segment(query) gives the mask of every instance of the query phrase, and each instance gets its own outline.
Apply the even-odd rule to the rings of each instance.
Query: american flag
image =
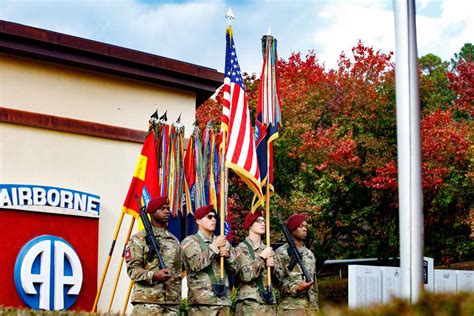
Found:
[[[225,72],[224,84],[223,91],[224,89],[223,99],[223,109],[221,119],[221,130],[227,132],[230,119],[230,102],[231,82],[232,66],[231,59],[232,55],[228,52],[231,52],[233,43],[232,35],[232,31],[229,26],[226,32],[226,49]],[[233,51],[235,57],[235,47]]]
[[[257,199],[263,202],[262,193],[260,183],[260,174],[256,152],[252,124],[251,126],[250,117],[244,85],[233,39],[231,26],[228,26],[226,33],[226,58],[224,88],[224,102],[221,128],[228,131],[227,140],[226,156],[225,159],[227,167],[233,169],[259,198]]]

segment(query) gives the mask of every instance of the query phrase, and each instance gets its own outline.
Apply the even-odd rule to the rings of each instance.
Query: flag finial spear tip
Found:
[[[231,8],[229,6],[229,9],[225,17],[226,17],[227,20],[228,18],[228,24],[230,27],[231,23],[231,20],[234,19],[235,19],[235,15],[233,13]]]
[[[270,25],[267,32],[267,35],[271,36],[272,35],[271,32],[271,25]]]

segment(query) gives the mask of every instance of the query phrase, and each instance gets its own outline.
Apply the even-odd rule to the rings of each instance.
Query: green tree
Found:
[[[458,53],[455,53],[453,58],[452,58],[450,64],[451,62],[452,71],[455,71],[460,61],[461,62],[474,62],[474,45],[471,43],[465,43]]]
[[[432,54],[427,54],[419,59],[420,75],[419,86],[420,84],[420,102],[422,110],[429,113],[440,108],[445,108],[453,103],[454,97],[453,92],[448,87],[449,82],[447,76],[449,62],[443,62],[440,57]]]

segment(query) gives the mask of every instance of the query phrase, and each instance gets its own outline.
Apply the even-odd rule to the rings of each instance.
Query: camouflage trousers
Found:
[[[135,303],[132,311],[132,315],[158,315],[175,316],[179,316],[180,314],[180,306],[178,305],[164,305],[144,303]]]
[[[214,305],[190,305],[189,310],[189,315],[192,316],[229,316],[231,315],[231,311],[230,306]]]
[[[305,316],[316,315],[319,310],[318,305],[314,305],[310,303],[308,299],[300,298],[295,298],[287,297],[282,299],[282,300],[278,306],[277,311],[277,316]]]
[[[276,305],[264,304],[260,303],[253,299],[245,299],[247,300],[238,301],[236,305],[236,315],[258,315],[271,316],[276,315]]]

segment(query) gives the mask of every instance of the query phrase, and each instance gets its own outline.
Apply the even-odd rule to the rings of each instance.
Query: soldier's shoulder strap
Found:
[[[254,260],[256,259],[254,250],[253,249],[253,248],[247,240],[244,240],[243,242],[247,247],[249,251],[250,257],[251,255],[252,260]],[[258,290],[262,293],[264,291],[263,286],[262,280],[262,276],[260,273],[256,281]]]
[[[198,238],[196,238],[198,241],[202,251],[206,250],[207,247],[203,239],[199,234],[195,234],[195,236]]]
[[[206,269],[206,271],[213,284],[217,284],[217,278],[212,267],[212,264],[210,264]],[[195,234],[194,236],[196,236],[198,240],[202,251],[205,251],[207,247],[203,239],[199,234]],[[224,277],[226,277],[226,271],[224,268]]]
[[[255,260],[256,256],[255,258],[255,253],[252,246],[251,246],[247,240],[244,240],[243,242],[247,247],[249,251],[250,257],[251,255],[252,260]]]

